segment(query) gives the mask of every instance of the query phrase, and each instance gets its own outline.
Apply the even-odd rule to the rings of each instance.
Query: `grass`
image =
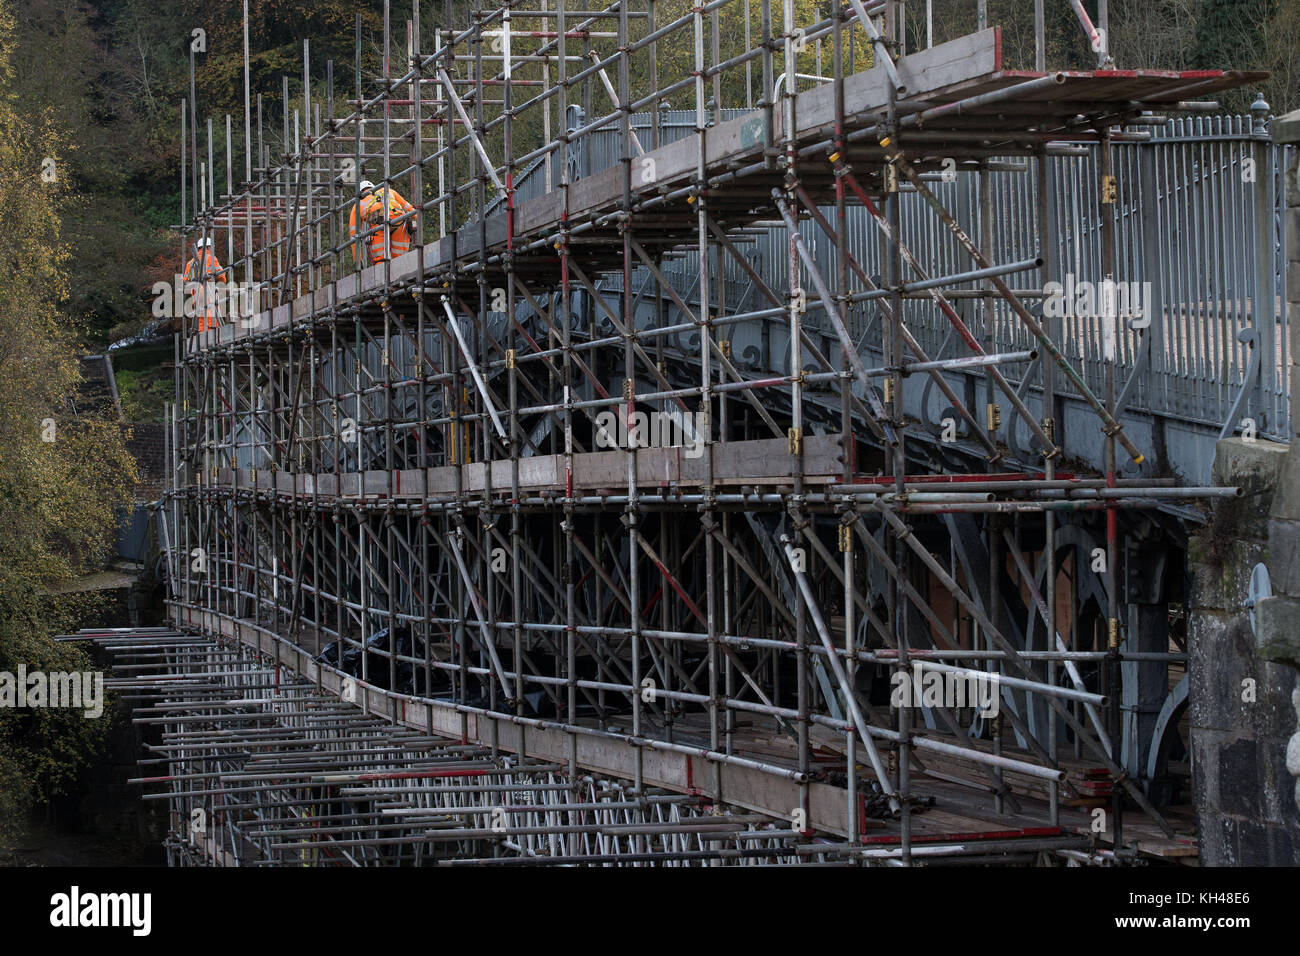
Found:
[[[128,422],[162,422],[164,418],[165,403],[173,399],[173,389],[170,369],[136,372],[128,371],[117,373],[117,382],[124,416]]]

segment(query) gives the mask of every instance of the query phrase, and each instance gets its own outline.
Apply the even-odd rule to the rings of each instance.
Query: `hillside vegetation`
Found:
[[[72,280],[75,254],[63,231],[63,219],[88,201],[65,171],[78,146],[56,111],[20,100],[14,60],[15,24],[9,3],[0,3],[0,672],[87,670],[89,661],[74,645],[54,643],[53,635],[84,620],[94,609],[93,597],[54,593],[78,576],[102,568],[115,533],[115,510],[128,500],[135,471],[119,423],[72,411],[80,373],[78,357],[86,330],[75,307]],[[77,710],[10,708],[0,706],[0,846],[16,837],[34,802],[67,786],[103,737],[105,720],[88,720]]]
[[[218,169],[224,171],[224,116],[232,116],[236,156],[242,157],[242,4],[183,1],[159,4],[137,0],[27,0],[13,6],[17,34],[12,87],[29,114],[44,114],[70,133],[63,165],[79,198],[64,209],[63,234],[69,253],[67,311],[84,319],[95,349],[140,329],[148,321],[148,291],[154,280],[167,280],[181,267],[179,242],[170,227],[179,222],[181,100],[189,96],[189,31],[204,28],[208,51],[195,55],[200,142],[206,151],[206,119],[211,116]],[[1262,90],[1277,114],[1300,105],[1300,0],[1112,0],[1110,47],[1122,68],[1264,68],[1276,75]],[[362,13],[363,74],[368,82],[380,73],[382,0],[254,0],[249,4],[252,95],[262,94],[268,147],[278,156],[283,73],[294,105],[302,100],[302,39],[311,39],[314,98],[323,103],[326,60],[335,59],[336,102],[353,95],[354,14]],[[1082,69],[1094,64],[1067,0],[1046,0],[1049,64]],[[1025,0],[988,0],[988,21],[1004,27],[1004,47],[1009,65],[1033,66],[1033,5]],[[935,42],[975,29],[977,0],[933,0]],[[722,57],[736,55],[744,39],[740,3],[722,10]],[[689,50],[661,45],[660,78],[689,73]],[[925,3],[907,4],[910,45],[925,42]],[[400,51],[411,4],[392,2],[393,50]],[[427,39],[444,18],[445,3],[421,3],[422,30]],[[657,20],[664,24],[690,10],[689,0],[659,0]],[[1225,96],[1224,107],[1243,111],[1255,96],[1253,89]],[[450,3],[458,26],[468,23],[469,0]],[[758,36],[758,3],[751,3],[751,34]],[[801,15],[827,3],[797,0]],[[1095,0],[1085,3],[1095,17]],[[861,66],[868,51],[858,50]]]

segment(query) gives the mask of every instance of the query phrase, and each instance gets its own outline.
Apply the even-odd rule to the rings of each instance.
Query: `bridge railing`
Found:
[[[1115,355],[1124,410],[1145,412],[1232,434],[1252,425],[1259,435],[1286,441],[1289,434],[1288,343],[1283,284],[1286,253],[1282,216],[1288,148],[1270,142],[1265,106],[1252,115],[1184,116],[1150,129],[1149,138],[1115,139],[1113,161],[1116,180],[1114,271],[1120,317]],[[1098,146],[1080,143],[1073,154],[1048,157],[1049,224],[1040,235],[1037,216],[1040,181],[1035,163],[1022,158],[993,163],[989,173],[931,174],[931,188],[973,236],[983,239],[993,262],[1013,262],[1044,255],[1066,301],[1046,302],[1044,269],[1019,274],[1015,291],[1034,307],[1057,311],[1058,344],[1094,390],[1102,389],[1106,371],[1104,310],[1099,300],[1104,273],[1098,195],[1100,180]],[[965,253],[917,194],[904,194],[901,213],[904,239],[931,275],[954,274],[970,268]],[[974,332],[1000,352],[1033,348],[1032,339],[1001,298],[982,295],[979,282],[952,285],[949,295]],[[741,240],[754,268],[773,289],[787,285],[787,233],[776,225],[752,230]],[[933,358],[956,353],[951,327],[924,297],[906,303],[908,325]],[[849,250],[870,272],[881,274],[881,239],[865,209],[849,209]],[[727,303],[743,312],[754,286],[736,263],[724,257],[718,265],[727,281]],[[617,161],[613,130],[573,161],[588,175]],[[866,349],[880,350],[880,324],[873,304],[854,306],[854,332]],[[834,247],[807,221],[800,228],[827,278],[836,270]],[[681,294],[692,297],[698,288],[699,270],[669,260],[664,271]],[[664,110],[658,120],[664,142],[694,118]],[[1041,384],[1041,363],[1028,366],[1031,388]],[[1057,381],[1058,393],[1075,394],[1069,382]],[[785,356],[775,355],[770,364],[779,368]],[[649,117],[637,116],[641,128],[649,127]],[[612,276],[610,288],[621,286],[621,276]],[[534,186],[525,176],[520,190]]]

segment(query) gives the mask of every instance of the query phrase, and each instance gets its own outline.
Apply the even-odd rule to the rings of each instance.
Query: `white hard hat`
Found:
[[[376,187],[368,180],[362,180],[359,185],[360,190],[362,193],[373,190]]]
[[[198,240],[196,247],[201,248],[205,246],[210,247],[214,244],[210,237],[205,237]]]

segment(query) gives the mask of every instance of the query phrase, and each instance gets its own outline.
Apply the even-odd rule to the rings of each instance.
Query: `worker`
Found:
[[[185,268],[184,277],[187,293],[193,292],[193,313],[198,319],[197,330],[201,332],[216,328],[219,323],[216,283],[226,283],[227,277],[226,272],[214,253],[212,239],[204,236],[197,243],[194,257],[190,259]]]
[[[411,242],[411,221],[394,222],[413,211],[413,207],[395,190],[387,186],[379,191],[369,180],[363,180],[359,185],[361,196],[359,203],[352,208],[349,226],[350,236],[355,239],[358,235],[358,207],[365,226],[360,230],[377,229],[368,238],[370,264],[374,264],[401,255],[409,250]],[[386,231],[382,226],[386,220],[392,225]]]

